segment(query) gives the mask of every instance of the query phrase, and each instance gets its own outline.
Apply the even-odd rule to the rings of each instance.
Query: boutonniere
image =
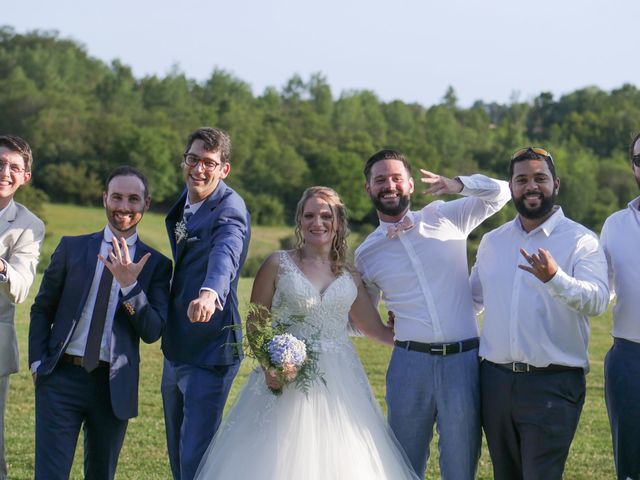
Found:
[[[176,238],[176,243],[179,243],[187,238],[188,234],[186,224],[182,219],[180,222],[176,223],[174,230],[175,240]]]

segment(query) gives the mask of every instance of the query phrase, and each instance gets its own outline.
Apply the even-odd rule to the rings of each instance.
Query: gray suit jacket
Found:
[[[16,333],[14,322],[15,304],[23,302],[26,298],[30,287],[34,280],[40,248],[44,235],[44,225],[42,221],[22,205],[11,200],[5,212],[0,218],[0,257],[6,262],[7,268],[5,275],[6,281],[0,281],[0,376],[4,376],[18,371],[19,360]]]

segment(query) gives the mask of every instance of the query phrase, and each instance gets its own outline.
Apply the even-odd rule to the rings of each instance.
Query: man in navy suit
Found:
[[[243,199],[223,182],[230,172],[230,139],[226,133],[216,128],[200,128],[189,136],[182,163],[186,188],[167,216],[166,223],[175,263],[167,325],[161,342],[165,358],[162,382],[162,391],[169,458],[174,480],[189,480],[193,478],[202,457],[221,421],[224,405],[241,359],[237,346],[241,340],[237,287],[240,269],[245,260],[250,237],[249,216]]]
[[[114,170],[106,180],[103,198],[108,224],[102,231],[87,235],[62,238],[44,275],[39,292],[32,307],[29,337],[29,357],[35,384],[36,416],[36,443],[35,478],[45,480],[68,479],[80,428],[84,428],[84,478],[99,479],[113,479],[129,418],[137,416],[139,369],[139,339],[149,343],[156,341],[161,335],[167,316],[171,261],[146,245],[138,238],[136,227],[151,203],[146,178],[138,169],[124,166]]]

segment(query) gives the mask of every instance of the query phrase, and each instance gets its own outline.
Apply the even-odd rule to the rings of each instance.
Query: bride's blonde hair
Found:
[[[350,233],[346,208],[339,196],[333,189],[323,186],[314,186],[308,188],[303,192],[302,196],[297,205],[295,216],[295,233],[297,241],[296,248],[299,254],[304,242],[304,238],[300,226],[305,204],[311,197],[317,197],[327,202],[333,215],[333,223],[335,234],[332,243],[330,255],[332,274],[339,275],[345,267],[348,268],[346,263],[347,249],[347,237]]]

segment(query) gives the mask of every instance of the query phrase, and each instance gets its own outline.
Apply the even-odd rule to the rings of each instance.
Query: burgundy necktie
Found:
[[[87,372],[91,372],[98,366],[101,344],[110,296],[113,277],[109,269],[105,265],[100,280],[87,339],[83,361],[83,367]]]

